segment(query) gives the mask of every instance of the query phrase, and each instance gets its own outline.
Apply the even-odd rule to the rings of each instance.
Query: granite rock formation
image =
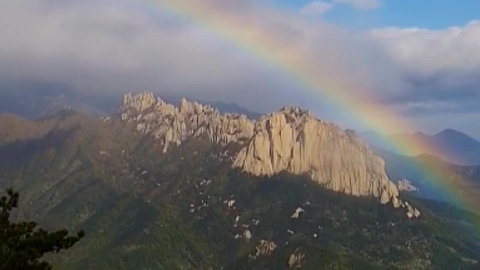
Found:
[[[397,187],[386,175],[384,161],[370,150],[368,146],[351,131],[342,130],[339,126],[317,119],[309,112],[298,108],[286,107],[278,111],[262,117],[257,121],[249,119],[245,115],[231,114],[221,114],[212,107],[182,99],[178,107],[155,98],[153,94],[145,92],[137,95],[128,94],[124,96],[121,112],[122,121],[134,122],[139,132],[150,134],[162,141],[165,153],[170,145],[178,145],[191,136],[205,135],[213,142],[225,145],[232,143],[239,143],[243,146],[234,159],[233,166],[255,175],[273,175],[282,171],[286,171],[296,174],[309,174],[313,180],[329,189],[356,196],[375,196],[383,204],[391,202],[396,208],[405,205],[400,199]],[[416,209],[410,211],[413,217]]]
[[[419,189],[413,185],[411,181],[407,179],[403,179],[397,182],[397,187],[399,191],[414,192],[419,192]]]
[[[241,150],[235,161],[234,166],[241,167],[244,171],[257,175],[272,175],[283,171],[287,171],[297,174],[308,173],[312,179],[330,189],[352,195],[361,196],[367,196],[372,195],[380,199],[383,204],[392,201],[397,208],[400,204],[398,197],[398,191],[394,183],[390,181],[385,173],[383,160],[377,156],[352,132],[343,130],[336,125],[315,119],[310,112],[301,110],[297,108],[284,108],[279,111],[263,117],[255,126],[255,134],[248,144]]]
[[[210,140],[217,143],[226,144],[246,140],[252,137],[254,125],[245,115],[229,114],[221,115],[217,110],[210,106],[206,106],[195,102],[190,102],[183,98],[179,107],[167,103],[159,98],[156,100],[152,93],[143,93],[136,95],[128,94],[124,96],[122,107],[122,120],[136,122],[138,131],[151,134],[156,138],[162,140],[165,153],[172,144],[179,145],[186,139],[191,136],[207,135]]]

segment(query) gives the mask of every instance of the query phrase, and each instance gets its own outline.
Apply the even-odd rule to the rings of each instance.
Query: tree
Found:
[[[36,222],[32,221],[28,221],[12,222],[10,219],[11,211],[18,206],[19,194],[8,188],[6,195],[0,198],[0,270],[43,270],[52,269],[52,265],[40,259],[46,254],[51,253],[57,253],[62,250],[68,249],[78,242],[84,235],[84,231],[78,232],[76,236],[70,236],[66,229],[50,232],[38,227]]]

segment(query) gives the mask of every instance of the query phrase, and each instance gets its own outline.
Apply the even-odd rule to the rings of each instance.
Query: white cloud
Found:
[[[480,21],[473,21],[462,27],[453,27],[442,30],[432,30],[415,28],[403,29],[393,27],[373,30],[371,32],[372,37],[379,42],[385,47],[395,61],[401,64],[407,69],[423,75],[427,76],[446,71],[459,71],[466,72],[473,71],[480,68]]]
[[[116,1],[75,0],[65,1],[37,0],[0,0],[0,35],[2,39],[0,46],[0,82],[16,80],[37,80],[68,83],[80,90],[120,92],[150,90],[191,94],[207,99],[220,99],[237,102],[253,110],[267,111],[283,105],[303,105],[321,112],[323,116],[327,115],[321,99],[306,95],[308,91],[301,90],[302,86],[287,74],[276,72],[277,66],[242,49],[201,27],[178,20],[156,10],[149,13],[139,6],[127,6]],[[212,3],[220,2],[223,10],[235,13],[227,18],[240,18],[248,28],[285,49],[279,53],[293,51],[318,74],[335,82],[334,87],[348,91],[366,91],[365,96],[375,96],[399,109],[440,114],[448,112],[450,121],[456,121],[452,115],[478,115],[480,98],[480,22],[473,22],[464,26],[441,30],[385,28],[363,33],[354,33],[319,19],[309,20],[296,12],[288,13],[264,6],[260,11],[250,1],[238,0],[232,1],[208,0]],[[421,121],[421,116],[415,115],[415,121]]]
[[[335,6],[331,3],[320,1],[314,1],[306,5],[301,8],[300,12],[305,15],[321,15],[331,10],[331,9]]]
[[[365,10],[369,10],[379,8],[381,5],[380,0],[333,0],[333,3],[338,4],[347,4],[351,5],[356,8]]]
[[[75,0],[52,6],[51,1],[39,0],[33,4],[26,0],[0,0],[0,4],[9,8],[1,10],[0,23],[0,34],[2,41],[0,48],[0,59],[2,63],[0,70],[0,79],[6,80],[27,78],[32,79],[67,82],[79,89],[87,91],[114,91],[121,92],[151,89],[201,95],[205,98],[220,98],[233,100],[257,110],[270,110],[289,103],[302,104],[308,99],[291,90],[299,87],[270,67],[270,63],[225,41],[199,26],[178,21],[155,11],[152,15],[138,9],[108,1],[99,4],[92,1]],[[274,42],[287,50],[294,51],[303,58],[321,57],[317,71],[339,77],[343,69],[356,67],[360,70],[363,46],[349,46],[350,37],[339,28],[324,22],[311,22],[294,13],[284,13],[271,8],[256,10],[248,6],[238,7],[243,1],[235,1],[235,10],[222,2],[222,10],[237,12],[231,19],[239,17],[246,26]],[[361,84],[360,72],[351,78],[358,81],[356,85]],[[353,65],[338,59],[357,59]],[[271,99],[265,108],[264,99]],[[340,46],[345,48],[344,52],[339,51]]]

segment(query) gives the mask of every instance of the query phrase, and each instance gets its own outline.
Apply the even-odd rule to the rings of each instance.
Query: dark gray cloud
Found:
[[[384,98],[385,103],[399,106],[404,105],[402,109],[411,114],[420,115],[424,113],[431,114],[472,112],[473,111],[480,112],[480,87],[480,22],[474,21],[462,27],[452,27],[444,30],[410,29],[389,28],[373,30],[371,34],[375,40],[381,44],[390,55],[392,60],[400,69],[397,80],[403,82],[402,90]]]
[[[388,104],[399,105],[412,103],[437,104],[450,104],[454,107],[462,110],[462,104],[480,100],[480,78],[477,77],[480,75],[480,69],[476,69],[468,72],[459,72],[455,70],[442,71],[428,76],[419,76],[414,73],[406,73],[401,79],[406,83],[403,91],[386,97],[383,101]],[[443,107],[437,108],[441,111]]]

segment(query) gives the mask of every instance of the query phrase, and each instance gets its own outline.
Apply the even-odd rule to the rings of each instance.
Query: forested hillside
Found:
[[[190,139],[178,147],[173,147],[165,154],[157,141],[135,132],[131,126],[116,119],[94,120],[71,111],[63,111],[54,117],[36,123],[2,116],[2,121],[8,118],[10,133],[0,133],[0,188],[14,187],[21,192],[21,210],[16,217],[34,219],[47,228],[66,227],[73,230],[84,229],[87,236],[70,250],[48,258],[57,269],[222,269],[280,269],[299,266],[303,269],[476,269],[480,256],[479,238],[457,227],[464,215],[441,205],[410,199],[423,214],[417,219],[407,219],[405,212],[388,205],[380,205],[374,198],[349,196],[324,189],[306,176],[296,176],[284,173],[270,177],[255,177],[231,168],[232,156],[238,149],[238,145],[219,146],[199,137]]]

